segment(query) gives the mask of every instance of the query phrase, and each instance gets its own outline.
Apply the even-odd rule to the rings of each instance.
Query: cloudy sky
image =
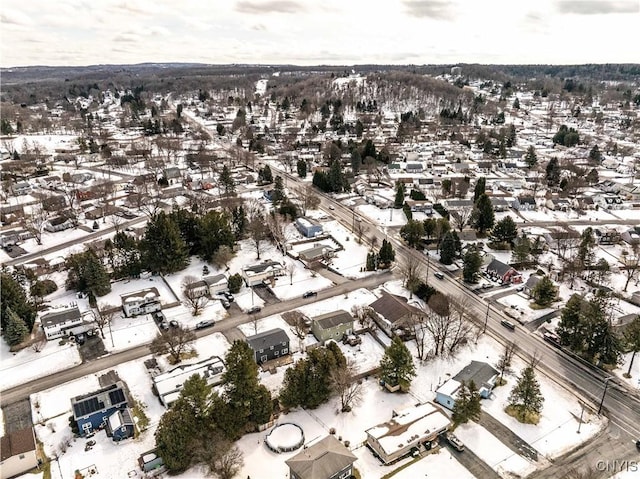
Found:
[[[150,62],[256,63],[266,64],[289,63],[302,65],[384,63],[400,64],[457,63],[605,63],[640,62],[640,0],[55,0],[2,0],[0,19],[0,62],[1,66],[119,64]]]

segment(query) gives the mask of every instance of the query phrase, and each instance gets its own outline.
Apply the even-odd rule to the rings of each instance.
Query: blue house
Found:
[[[436,397],[435,401],[445,407],[452,410],[455,404],[457,393],[463,381],[467,385],[473,381],[478,390],[481,397],[485,399],[489,398],[498,378],[498,371],[489,364],[485,362],[475,361],[471,361],[466,367],[455,376],[444,383],[436,390]]]
[[[75,397],[71,399],[74,420],[77,424],[80,436],[85,436],[107,425],[108,420],[111,415],[117,411],[124,410],[128,405],[123,383],[119,381],[116,383],[92,393]]]
[[[310,238],[323,234],[323,229],[322,225],[316,222],[309,218],[305,217],[300,217],[295,220],[295,224],[297,228],[305,237]]]
[[[131,411],[127,406],[124,410],[116,410],[108,419],[106,423],[106,430],[107,436],[112,437],[113,441],[117,442],[134,436],[134,423]]]

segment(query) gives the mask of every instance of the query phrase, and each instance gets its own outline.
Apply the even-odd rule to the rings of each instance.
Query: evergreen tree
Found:
[[[236,294],[239,293],[244,281],[242,277],[239,273],[230,276],[228,280],[228,284],[229,290],[232,294]]]
[[[453,409],[452,419],[455,425],[466,423],[470,420],[477,421],[480,419],[481,409],[481,397],[475,384],[472,379],[468,384],[463,380],[458,390]]]
[[[512,107],[515,109],[520,109],[520,103],[518,97],[516,97],[513,102]]]
[[[286,408],[301,407],[314,409],[329,399],[332,393],[331,374],[336,370],[346,368],[346,359],[335,342],[330,342],[325,347],[315,348],[308,353],[307,357],[296,362],[294,366],[286,371],[279,398],[281,404]]]
[[[367,254],[366,263],[366,270],[369,271],[375,271],[377,268],[377,256],[375,252],[371,251]]]
[[[351,168],[354,175],[356,175],[359,173],[361,165],[362,165],[362,158],[358,149],[356,148],[352,151],[351,158]]]
[[[327,177],[328,184],[331,192],[335,192],[339,193],[343,191],[348,191],[349,187],[345,177],[343,173],[341,164],[339,160],[335,160],[331,163]]]
[[[152,217],[148,223],[144,238],[142,241],[141,248],[143,252],[143,264],[152,271],[158,272],[162,274],[167,274],[179,271],[186,267],[189,261],[188,252],[188,248],[180,233],[178,226],[164,212],[160,212]]]
[[[248,221],[243,205],[239,205],[233,208],[232,213],[231,225],[234,236],[237,241],[242,238],[246,231],[248,223]]]
[[[384,267],[389,267],[391,263],[395,260],[395,253],[392,246],[390,242],[385,239],[383,239],[382,245],[379,252],[378,256],[378,260],[380,264],[384,265]]]
[[[482,194],[485,194],[486,188],[486,178],[484,177],[479,177],[474,188],[474,198],[473,200],[475,204],[479,198]]]
[[[440,262],[443,264],[448,265],[452,264],[455,259],[457,255],[456,242],[455,237],[453,232],[447,232],[442,239],[440,246]]]
[[[524,160],[529,168],[533,168],[537,163],[537,156],[535,148],[532,144],[528,148],[524,158]]]
[[[228,198],[231,196],[235,195],[235,182],[231,175],[230,170],[227,165],[224,165],[219,177],[220,186],[224,189],[225,196]]]
[[[415,368],[411,354],[401,339],[395,335],[390,345],[386,349],[383,357],[380,362],[381,378],[385,383],[394,386],[399,385],[402,392],[408,392],[412,380],[416,375]]]
[[[281,176],[277,175],[274,182],[274,188],[272,192],[271,198],[272,204],[276,207],[280,205],[284,201],[286,197],[283,180]]]
[[[597,144],[595,145],[594,145],[590,151],[589,155],[589,159],[592,163],[599,164],[602,162],[602,155]]]
[[[480,196],[475,204],[475,211],[474,213],[475,219],[474,223],[475,227],[479,233],[483,233],[494,226],[495,216],[492,204],[490,198],[485,194],[480,195]]]
[[[626,373],[627,377],[631,377],[631,373],[636,354],[640,349],[640,316],[636,316],[631,323],[627,324],[623,334],[625,347],[628,352],[633,352],[629,364],[628,372]]]
[[[532,248],[531,243],[528,237],[523,234],[520,237],[516,238],[514,246],[512,252],[512,259],[513,263],[520,265],[527,265],[529,262]]]
[[[24,320],[23,320],[14,312],[9,308],[7,308],[7,317],[3,333],[6,343],[10,346],[18,345],[24,341],[29,334],[29,330]]]
[[[105,295],[111,291],[111,286],[109,277],[101,261],[93,250],[87,249],[85,252],[74,254],[68,257],[65,264],[68,271],[67,281],[66,283],[68,288],[83,292],[89,293],[93,298]]]
[[[464,281],[474,283],[472,282],[476,282],[480,274],[480,268],[482,265],[482,259],[478,251],[474,246],[470,246],[465,254],[463,258],[463,277]]]
[[[404,203],[405,199],[405,190],[404,185],[402,182],[398,182],[396,186],[396,193],[394,203],[394,208],[398,209],[402,207]]]
[[[266,184],[274,182],[273,181],[273,177],[271,169],[269,165],[265,165],[264,168],[260,169],[259,171],[258,178],[259,182]]]
[[[552,158],[549,162],[546,167],[546,179],[548,186],[553,187],[557,187],[560,182],[560,173],[561,173],[559,164],[557,158]]]
[[[561,319],[556,330],[562,346],[568,347],[575,352],[580,352],[584,349],[585,333],[581,318],[581,312],[584,301],[580,296],[574,294],[566,304],[561,313]]]
[[[517,235],[517,225],[510,216],[506,216],[501,220],[496,223],[491,232],[491,240],[497,243],[510,244],[516,239]]]
[[[535,286],[532,291],[532,296],[535,300],[536,304],[542,307],[546,307],[550,305],[556,299],[557,293],[557,289],[549,277],[544,276]]]
[[[305,160],[301,159],[297,161],[297,173],[299,177],[303,179],[306,178],[307,174],[307,164]]]
[[[273,405],[269,391],[259,383],[258,374],[258,367],[254,358],[254,352],[245,341],[235,340],[225,358],[226,371],[223,376],[224,388],[223,398],[230,409],[230,416],[234,418],[233,421],[221,426],[229,438],[236,438],[240,435],[250,426],[256,426],[268,422],[273,411]]]
[[[532,366],[528,366],[523,369],[520,377],[511,392],[509,398],[509,406],[515,409],[517,419],[522,422],[532,422],[537,423],[537,417],[542,410],[544,400]]]
[[[10,310],[23,320],[29,330],[32,328],[36,317],[36,310],[33,304],[29,302],[25,291],[19,282],[11,275],[3,271],[0,275],[0,311],[1,327],[3,331],[7,326],[7,321]]]
[[[414,247],[419,244],[420,241],[424,235],[424,225],[422,221],[412,220],[408,220],[406,224],[400,228],[400,236],[407,242],[409,246]]]

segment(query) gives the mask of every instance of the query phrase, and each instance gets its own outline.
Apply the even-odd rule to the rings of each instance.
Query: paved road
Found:
[[[28,397],[32,394],[87,375],[111,368],[119,364],[141,358],[150,354],[147,345],[141,345],[134,348],[108,355],[96,360],[84,363],[49,376],[33,380],[21,385],[2,391],[0,398],[0,405],[10,404]],[[250,316],[243,313],[235,314],[218,322],[215,327],[204,330],[196,331],[197,337],[202,337],[217,332],[226,332],[255,319],[295,309],[306,304],[336,296],[343,295],[360,288],[372,289],[393,278],[390,272],[384,272],[348,282],[318,292],[318,297],[308,299],[298,298],[274,304],[264,307],[260,313]]]
[[[433,272],[439,270],[439,264],[425,256],[423,253],[407,247],[401,239],[387,234],[370,225],[368,236],[374,235],[378,237],[379,245],[384,237],[392,242],[396,255],[396,260],[400,262],[410,256],[422,263],[428,272],[425,276],[428,282],[439,291],[450,296],[462,298],[467,304],[471,319],[477,323],[485,332],[503,344],[509,341],[515,341],[519,348],[517,355],[527,362],[534,354],[541,359],[537,371],[545,375],[570,392],[577,393],[593,410],[597,410],[604,391],[604,379],[610,376],[605,372],[582,362],[552,347],[539,336],[519,326],[513,331],[504,328],[499,322],[507,318],[502,312],[473,293],[461,283],[447,275],[442,279],[433,278]],[[611,424],[619,430],[621,440],[629,442],[633,439],[640,438],[640,393],[624,384],[618,385],[609,380],[609,387],[605,396],[603,413],[607,416]],[[365,218],[336,200],[329,195],[319,192],[323,208],[347,227],[351,227],[357,218],[368,222]],[[298,183],[299,179],[276,168],[279,174],[287,176],[290,181]],[[602,459],[593,457],[593,462]],[[549,225],[558,223],[548,221]],[[590,221],[584,224],[595,224]]]

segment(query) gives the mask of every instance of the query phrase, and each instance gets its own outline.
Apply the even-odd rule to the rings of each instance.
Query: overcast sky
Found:
[[[640,0],[261,0],[2,0],[0,44],[1,66],[120,64],[151,62],[252,63],[269,64],[288,63],[300,65],[386,63],[399,64],[464,63],[554,63],[559,64],[640,62]]]

